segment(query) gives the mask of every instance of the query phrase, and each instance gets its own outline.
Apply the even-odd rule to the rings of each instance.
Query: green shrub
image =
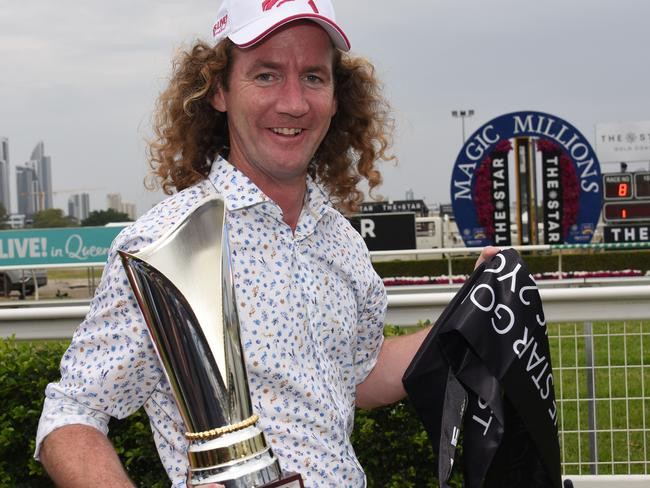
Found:
[[[0,339],[0,486],[37,488],[54,486],[44,472],[40,464],[32,459],[35,442],[35,435],[43,403],[45,385],[59,377],[59,361],[68,343],[62,342],[46,342],[32,343]],[[432,453],[427,437],[407,400],[391,406],[370,411],[358,411],[352,437],[356,452],[367,474],[369,487],[436,487]],[[138,486],[160,488],[169,486],[169,481],[160,463],[152,438],[147,416],[142,409],[124,420],[111,420],[109,437],[129,474]],[[403,329],[387,327],[387,335],[402,335]]]
[[[40,463],[33,459],[36,431],[44,399],[44,391],[47,384],[59,377],[59,362],[67,346],[66,342],[46,342],[32,343],[0,339],[0,486],[37,488],[54,486],[45,473]],[[142,410],[122,421],[112,420],[110,426],[110,437],[127,470],[140,487],[169,487],[168,479],[160,463],[153,441],[146,414]]]
[[[57,342],[45,342],[36,344],[20,343],[12,340],[4,341],[0,342],[0,486],[31,487],[52,486],[42,469],[40,464],[32,459],[35,444],[34,439],[43,401],[43,393],[47,383],[58,375],[58,362],[65,349],[64,344]]]
[[[637,269],[646,272],[650,271],[650,250],[620,251],[611,250],[607,251],[599,250],[589,254],[581,253],[577,254],[570,251],[563,251],[562,260],[562,271],[591,271]],[[428,260],[380,261],[372,263],[380,277],[419,276],[437,276],[447,274],[448,264],[446,259]],[[553,272],[558,270],[558,256],[554,255],[530,253],[523,257],[532,273]],[[454,257],[452,261],[452,273],[456,275],[470,274],[473,269],[477,256],[472,257]]]
[[[438,486],[435,474],[435,465],[431,447],[426,433],[423,429],[413,409],[406,400],[390,406],[368,411],[358,410],[355,419],[355,427],[352,437],[354,447],[360,462],[367,474],[369,487],[406,488],[433,488]]]

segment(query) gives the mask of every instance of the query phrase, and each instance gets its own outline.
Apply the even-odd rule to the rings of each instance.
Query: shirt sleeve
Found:
[[[384,339],[383,332],[387,307],[387,296],[383,282],[374,269],[367,255],[368,268],[367,272],[368,280],[367,294],[359,315],[357,327],[354,371],[357,385],[364,381],[375,365]]]
[[[54,430],[65,425],[82,424],[94,427],[107,434],[109,417],[124,418],[137,410],[147,399],[162,377],[162,371],[143,319],[117,252],[118,248],[133,251],[141,248],[151,241],[137,234],[135,228],[127,228],[116,239],[111,249],[106,267],[95,295],[91,302],[87,316],[74,333],[72,341],[60,363],[61,379],[47,386],[45,393],[46,398],[37,433],[35,458],[38,459],[41,444],[44,438]]]

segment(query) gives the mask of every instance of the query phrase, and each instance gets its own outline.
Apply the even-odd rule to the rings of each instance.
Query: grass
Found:
[[[49,269],[47,273],[48,273],[48,279],[55,280],[85,279],[88,277],[88,268],[63,268],[61,269]],[[94,276],[98,279],[101,277],[102,271],[102,267],[96,267],[92,268]]]
[[[593,347],[593,402],[588,387],[589,369],[586,351],[587,338],[583,324],[549,324],[549,339],[554,369],[555,392],[558,400],[560,440],[562,445],[562,461],[565,474],[591,474],[594,466],[599,474],[642,474],[650,471],[650,322],[633,321],[629,322],[594,323],[592,327]],[[590,416],[595,420],[594,435],[590,431]],[[595,463],[592,463],[592,443],[595,447]]]

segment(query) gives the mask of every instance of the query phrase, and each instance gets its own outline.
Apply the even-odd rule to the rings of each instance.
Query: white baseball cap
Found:
[[[331,0],[223,0],[217,15],[217,19],[212,28],[212,34],[215,44],[228,37],[234,44],[242,48],[254,45],[276,29],[290,22],[306,19],[318,23],[329,35],[336,47],[344,51],[349,51],[350,45],[348,38],[340,27],[335,23],[335,13]]]

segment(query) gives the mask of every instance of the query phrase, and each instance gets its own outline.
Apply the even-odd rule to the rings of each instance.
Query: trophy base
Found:
[[[250,488],[304,488],[303,480],[300,474],[289,472],[284,472],[279,479],[265,484],[260,485],[256,484],[252,485],[241,480],[228,480],[218,483],[218,486],[222,486],[226,488],[237,488],[241,487]],[[205,484],[202,482],[198,482],[193,480],[188,483],[188,486],[195,486]],[[212,486],[212,482],[209,482]]]
[[[270,483],[262,485],[256,488],[305,488],[300,474],[287,472],[280,479]]]

